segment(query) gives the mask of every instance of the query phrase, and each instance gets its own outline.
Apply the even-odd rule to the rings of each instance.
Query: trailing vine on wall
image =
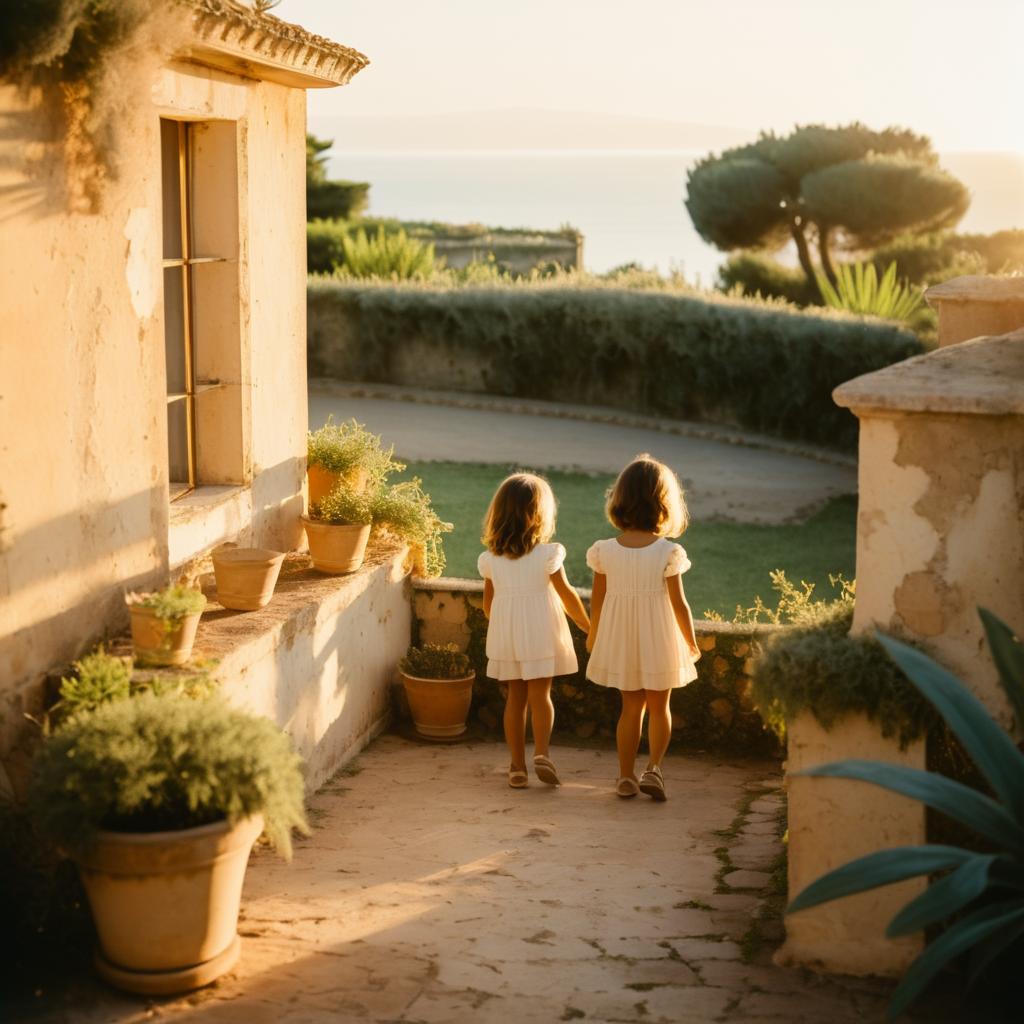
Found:
[[[0,21],[0,81],[17,85],[31,102],[49,105],[58,115],[56,128],[66,167],[66,201],[72,210],[95,213],[100,205],[104,182],[118,174],[116,132],[136,94],[129,83],[147,49],[166,51],[183,30],[189,17],[176,0],[161,3],[150,0],[12,0]]]

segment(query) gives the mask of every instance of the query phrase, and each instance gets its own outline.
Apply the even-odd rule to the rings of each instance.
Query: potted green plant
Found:
[[[374,496],[371,507],[371,515],[374,527],[407,543],[410,551],[410,567],[415,574],[422,577],[435,577],[442,574],[445,564],[442,535],[453,530],[453,523],[442,521],[432,506],[431,497],[424,492],[419,477],[382,487]]]
[[[131,617],[132,638],[137,661],[145,665],[182,665],[190,658],[200,617],[206,605],[206,598],[199,590],[183,585],[171,585],[159,591],[141,594],[129,594],[126,598]]]
[[[371,433],[354,419],[335,425],[332,415],[320,429],[308,432],[307,449],[307,471],[309,490],[309,508],[318,505],[340,484],[359,495],[372,485],[381,483],[389,473],[403,470],[405,466],[393,459],[393,446],[385,450],[379,436]]]
[[[282,732],[268,719],[235,710],[218,698],[196,700],[183,696],[148,693],[129,699],[108,701],[90,712],[73,716],[44,741],[34,763],[28,801],[40,832],[70,854],[78,866],[99,936],[96,964],[105,980],[132,993],[167,994],[204,986],[233,966],[239,955],[237,920],[241,889],[250,849],[262,830],[286,859],[291,853],[291,829],[307,830],[303,807],[304,788],[299,759]]]
[[[373,504],[370,496],[352,490],[341,483],[318,503],[311,507],[310,515],[302,517],[314,568],[324,573],[339,574],[351,572],[359,568],[363,561],[373,519]]]
[[[467,655],[461,652],[455,644],[438,644],[426,643],[420,646],[410,646],[406,655],[399,661],[399,671],[416,730],[420,735],[432,739],[448,739],[462,735],[466,729],[466,719],[470,708],[475,675]]]
[[[233,547],[226,546],[211,552],[217,587],[217,600],[225,608],[242,611],[252,611],[266,606],[271,600],[284,558],[284,553],[266,549]]]

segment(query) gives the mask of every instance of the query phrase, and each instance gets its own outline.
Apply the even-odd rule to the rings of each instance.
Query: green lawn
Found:
[[[837,572],[852,580],[855,568],[856,499],[848,497],[833,500],[815,516],[800,525],[760,526],[711,521],[693,523],[682,540],[694,566],[684,578],[688,599],[698,617],[709,608],[730,619],[737,604],[749,606],[758,593],[767,601],[771,595],[770,570],[783,568],[791,580],[815,582],[820,592],[829,593],[828,575]],[[445,537],[447,561],[446,575],[477,579],[476,563],[481,547],[479,539],[482,519],[494,490],[510,470],[505,466],[431,462],[411,463],[406,474],[420,476],[441,517],[455,523],[455,532]],[[593,541],[615,533],[603,516],[604,495],[613,480],[612,476],[544,471],[559,502],[557,538],[568,550],[566,567],[571,583],[590,586],[590,572],[585,563],[585,552]]]

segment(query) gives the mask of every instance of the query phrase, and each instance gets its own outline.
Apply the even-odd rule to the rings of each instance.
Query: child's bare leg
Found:
[[[531,723],[536,755],[545,756],[549,755],[549,746],[554,720],[554,709],[551,697],[552,678],[540,678],[527,680],[528,695]]]
[[[630,778],[636,780],[635,765],[641,734],[645,708],[645,690],[621,691],[622,707],[616,730],[616,738],[619,761],[619,778]]]
[[[660,690],[658,691],[645,691],[648,714],[648,739],[650,754],[650,765],[660,765],[669,745],[672,726],[670,703],[671,690]]]
[[[506,741],[510,754],[512,767],[519,770],[526,770],[525,740],[527,704],[527,683],[523,680],[512,680],[507,683],[508,687],[503,722]]]

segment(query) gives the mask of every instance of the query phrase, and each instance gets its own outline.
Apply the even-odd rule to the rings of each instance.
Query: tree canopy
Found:
[[[340,180],[328,180],[327,175],[327,152],[333,145],[333,140],[320,139],[310,133],[306,135],[306,172],[307,218],[334,218],[347,219],[357,216],[364,211],[368,203],[369,183]]]
[[[846,249],[863,250],[883,244],[905,232],[927,232],[954,226],[966,212],[970,197],[965,185],[940,168],[929,138],[904,129],[888,128],[878,132],[858,123],[836,127],[813,125],[798,127],[787,136],[763,133],[756,142],[707,156],[689,171],[685,205],[699,234],[719,249],[778,249],[791,238],[796,244],[801,266],[810,282],[816,281],[809,245],[816,238],[823,272],[832,283],[836,278],[831,256],[833,242]]]

